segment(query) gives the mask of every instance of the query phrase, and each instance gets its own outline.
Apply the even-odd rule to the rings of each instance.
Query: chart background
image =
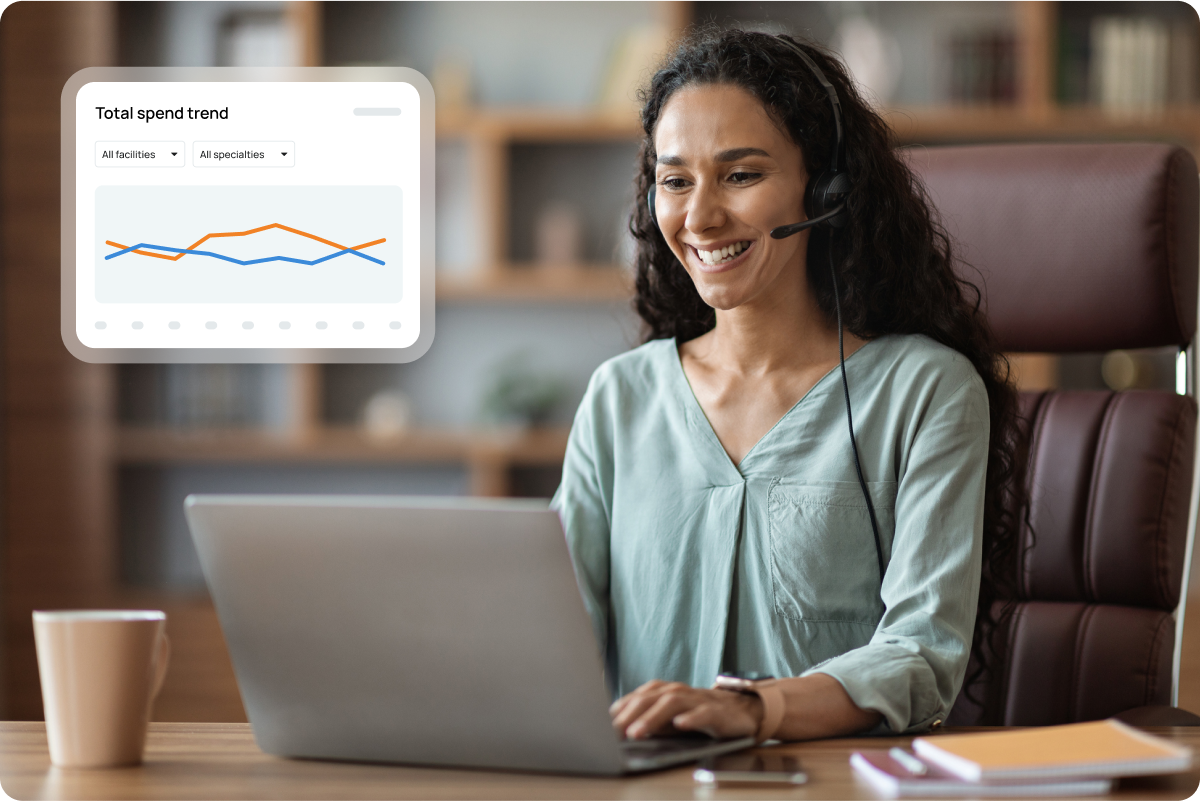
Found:
[[[100,186],[96,191],[95,259],[97,301],[104,303],[392,303],[402,299],[402,191],[395,186]],[[283,224],[350,247],[385,237],[387,241],[362,251],[386,263],[382,266],[349,254],[312,266],[286,262],[240,265],[191,253],[174,262],[128,253],[106,261],[117,249],[104,243],[108,239],[128,246],[144,243],[186,248],[209,232],[243,231],[273,223]],[[209,240],[197,248],[244,260],[280,255],[310,260],[335,252],[332,247],[278,228],[242,237],[222,237]]]

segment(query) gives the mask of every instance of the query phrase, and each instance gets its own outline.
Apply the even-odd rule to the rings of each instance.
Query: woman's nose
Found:
[[[688,200],[685,226],[690,232],[697,233],[723,225],[725,220],[725,213],[724,204],[719,192],[706,182],[699,182],[690,194]]]

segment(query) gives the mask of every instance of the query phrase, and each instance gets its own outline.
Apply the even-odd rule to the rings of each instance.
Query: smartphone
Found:
[[[802,770],[798,758],[787,754],[773,753],[768,751],[730,754],[707,759],[701,762],[692,775],[696,783],[707,785],[713,785],[721,783],[795,785],[807,783],[807,774]]]

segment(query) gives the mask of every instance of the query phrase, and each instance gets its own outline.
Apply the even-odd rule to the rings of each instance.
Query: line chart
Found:
[[[167,186],[103,185],[96,189],[93,235],[94,295],[99,303],[271,304],[396,303],[404,296],[406,271],[405,198],[399,187],[385,185],[241,186]]]
[[[344,246],[311,233],[277,223],[273,223],[244,231],[208,233],[187,248],[179,248],[142,242],[136,245],[128,246],[107,239],[104,244],[121,249],[103,257],[106,261],[131,252],[142,255],[176,262],[185,255],[199,255],[219,259],[243,266],[279,261],[312,266],[346,254],[351,254],[380,265],[385,265],[384,261],[360,252],[362,249],[387,242],[385,237],[351,247]],[[196,250],[198,246],[211,239],[225,237],[242,237],[266,231],[272,229],[278,229],[305,237],[338,249],[338,251],[320,258],[308,260],[285,256],[273,256],[243,260],[210,251]],[[142,249],[165,251],[176,255],[172,256],[161,253],[146,252]]]

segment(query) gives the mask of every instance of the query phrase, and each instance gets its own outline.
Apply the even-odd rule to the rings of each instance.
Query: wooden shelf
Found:
[[[1014,105],[995,107],[915,107],[886,109],[882,115],[892,125],[901,141],[928,138],[940,141],[974,139],[1051,137],[1056,138],[1098,138],[1136,136],[1160,137],[1166,135],[1192,140],[1200,138],[1200,107],[1169,107],[1158,113],[1126,116],[1108,113],[1093,107],[1073,107]],[[601,111],[505,110],[479,110],[439,113],[437,135],[449,137],[475,137],[503,141],[571,141],[637,139],[643,134],[638,119]]]
[[[1200,141],[1200,108],[1192,107],[1167,108],[1155,115],[1120,116],[1089,107],[1054,107],[1035,109],[1014,106],[1010,107],[888,109],[883,115],[901,142],[928,140],[937,142],[969,140],[974,141],[1004,139],[1058,139],[1173,138],[1192,143]]]
[[[541,302],[554,301],[599,302],[629,300],[633,294],[633,276],[627,269],[618,265],[532,265],[524,266],[508,265],[481,269],[469,273],[439,272],[436,277],[436,292],[438,301],[524,301]]]
[[[507,109],[438,110],[436,124],[437,136],[448,138],[463,138],[472,137],[511,142],[517,141],[538,142],[626,140],[639,138],[642,134],[640,122],[636,113],[621,113],[591,109],[569,110],[511,108]]]
[[[560,463],[565,452],[568,429],[560,427],[515,430],[498,429],[462,430],[414,429],[392,437],[372,437],[361,429],[350,427],[321,427],[306,433],[274,432],[251,428],[185,430],[162,428],[126,428],[117,433],[117,462],[121,464],[169,464],[207,462],[234,463],[342,463],[365,462],[406,464],[421,463],[463,463],[480,460],[493,461],[499,460],[512,465],[551,465]]]

